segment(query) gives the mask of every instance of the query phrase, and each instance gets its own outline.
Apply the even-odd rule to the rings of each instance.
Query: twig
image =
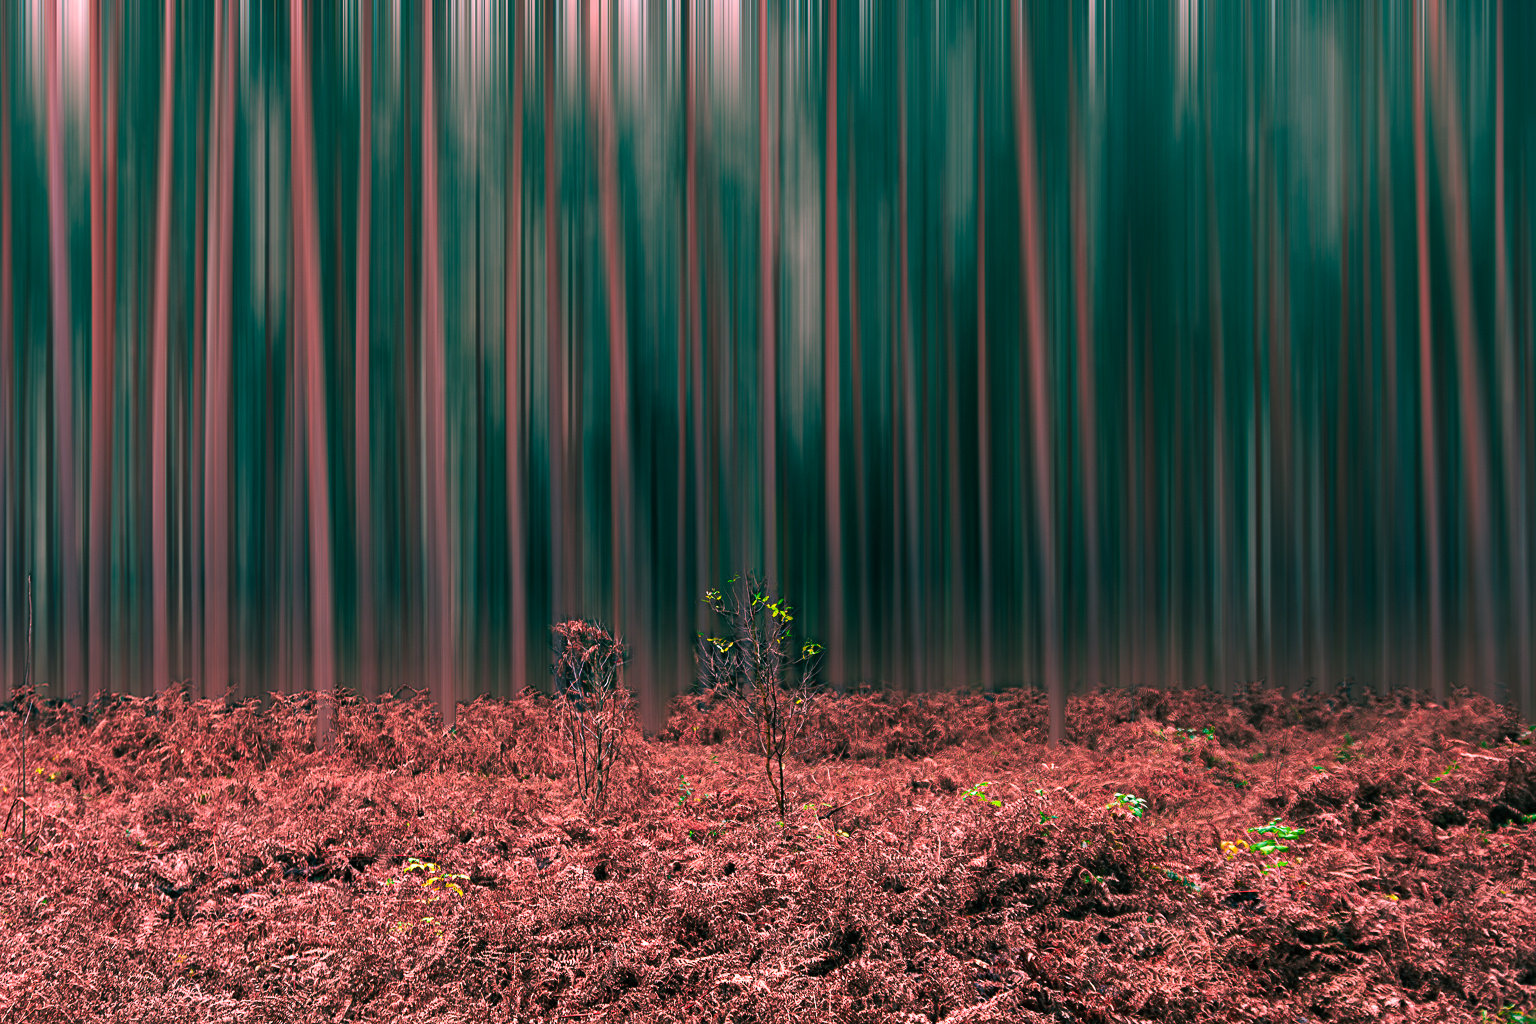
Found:
[[[856,797],[823,813],[818,816],[818,820],[823,820],[836,813],[846,807],[851,805],[879,792],[879,787],[861,796]]]

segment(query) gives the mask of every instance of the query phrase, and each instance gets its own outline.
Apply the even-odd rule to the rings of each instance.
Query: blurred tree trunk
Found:
[[[575,613],[576,583],[574,572],[575,526],[567,520],[575,514],[569,488],[568,424],[566,379],[562,325],[562,299],[560,279],[560,199],[559,140],[555,101],[556,78],[555,65],[554,12],[547,7],[542,18],[544,138],[544,206],[549,449],[548,453],[551,536],[551,612],[557,621]]]
[[[1054,518],[1054,494],[1048,432],[1050,424],[1045,298],[1030,57],[1025,22],[1026,10],[1015,10],[1011,38],[1013,53],[1012,72],[1019,171],[1019,186],[1027,310],[1027,334],[1032,422],[1033,461],[1036,514],[1037,552],[1040,566],[1041,622],[1044,672],[1049,693],[1049,745],[1053,750],[1064,740],[1065,694],[1060,671],[1060,644],[1057,621],[1056,541]]]
[[[1443,704],[1446,694],[1441,579],[1438,459],[1436,450],[1433,351],[1425,124],[1423,12],[1415,11],[1412,60],[1414,81],[1413,96],[1419,310],[1419,377],[1421,400],[1420,417],[1426,552],[1428,561],[1429,631],[1430,646],[1428,670],[1432,700]]]
[[[79,587],[80,558],[78,548],[74,441],[73,434],[72,314],[68,273],[68,227],[62,146],[60,15],[59,0],[45,0],[45,53],[48,203],[53,331],[53,371],[55,426],[56,523],[60,539],[62,586],[62,675],[56,687],[57,694],[74,699],[82,696],[82,644]]]
[[[230,681],[229,438],[231,383],[231,292],[233,204],[233,33],[227,4],[220,3],[215,12],[213,109],[211,139],[210,191],[207,300],[204,480],[203,484],[205,565],[204,666],[200,690],[203,698],[223,692]]]
[[[1495,335],[1500,392],[1499,403],[1506,529],[1509,533],[1511,612],[1505,636],[1514,637],[1514,697],[1528,720],[1536,716],[1536,693],[1532,689],[1532,648],[1530,606],[1529,522],[1526,511],[1527,438],[1521,435],[1517,392],[1518,370],[1516,365],[1506,216],[1505,119],[1503,0],[1497,0],[1495,37],[1494,204],[1495,268]]]
[[[1443,7],[1435,0],[1431,0],[1428,14],[1436,100],[1436,144],[1442,188],[1441,208],[1448,254],[1456,346],[1462,466],[1467,492],[1468,528],[1471,534],[1474,623],[1463,644],[1476,643],[1471,655],[1463,660],[1469,670],[1459,682],[1485,693],[1494,673],[1495,612],[1492,582],[1491,503],[1483,390],[1478,356],[1471,265],[1470,217],[1461,125],[1461,105],[1457,87],[1458,71],[1451,48],[1444,45]]]
[[[1389,506],[1395,505],[1401,483],[1402,444],[1398,419],[1398,344],[1395,247],[1393,224],[1395,207],[1392,189],[1392,163],[1384,49],[1378,33],[1375,43],[1376,76],[1377,182],[1377,218],[1379,229],[1381,312],[1382,331],[1385,453],[1382,462],[1384,485],[1382,496]],[[1393,608],[1402,606],[1393,599],[1402,570],[1397,564],[1403,532],[1401,517],[1392,515],[1386,523],[1379,552],[1379,598],[1381,605],[1381,661],[1378,694],[1387,696],[1397,654],[1393,644]],[[1379,21],[1379,6],[1372,14]]]
[[[170,679],[169,611],[169,566],[167,512],[167,414],[169,375],[168,347],[170,238],[173,170],[175,41],[175,0],[165,0],[159,137],[157,154],[156,231],[152,310],[151,399],[151,445],[152,645],[152,679],[157,691]]]
[[[297,232],[295,247],[301,317],[299,326],[303,336],[309,506],[311,632],[311,683],[319,698],[316,747],[330,754],[333,748],[331,713],[334,687],[334,655],[329,493],[325,421],[323,330],[316,178],[309,64],[309,44],[303,0],[290,0],[290,84],[293,184]]]
[[[357,584],[357,669],[360,694],[369,701],[378,695],[372,524],[370,401],[371,297],[372,129],[373,107],[371,2],[359,4],[358,45],[359,71],[359,133],[355,309],[354,413],[355,491],[356,498],[355,533]]]
[[[0,8],[0,52],[5,58],[0,70],[0,532],[0,630],[0,673],[15,686],[18,650],[15,641],[15,541],[17,496],[14,482],[19,478],[14,451],[14,427],[17,398],[14,379],[13,232],[11,136],[12,119],[10,81],[12,67],[10,52],[10,22],[13,10]]]
[[[976,80],[975,227],[976,233],[975,273],[976,279],[976,421],[977,439],[979,579],[979,633],[981,682],[985,692],[992,693],[995,687],[993,663],[993,619],[994,585],[991,514],[992,491],[991,436],[988,365],[985,173],[986,161],[986,135],[985,70],[982,49],[985,25],[977,29]]]
[[[521,0],[512,0],[510,17],[513,37],[511,110],[509,124],[509,151],[507,159],[505,325],[507,464],[507,497],[511,586],[511,698],[519,697],[527,683],[529,615],[527,577],[525,411],[523,372],[524,348],[522,324],[523,168],[524,38],[526,23]]]
[[[609,350],[611,523],[614,579],[613,635],[629,634],[634,651],[632,692],[638,692],[643,708],[654,700],[648,668],[651,653],[642,624],[646,618],[639,602],[635,550],[633,468],[630,414],[629,355],[622,227],[620,219],[613,75],[613,22],[611,16],[597,19],[605,38],[596,39],[587,20],[588,94],[597,135]]]
[[[904,475],[906,507],[905,596],[909,617],[908,627],[911,645],[910,664],[903,674],[916,693],[926,692],[928,671],[921,599],[921,587],[918,431],[919,408],[916,391],[909,241],[909,187],[907,72],[907,4],[898,6],[897,78],[898,82],[898,217],[899,249],[898,280],[899,298],[900,418],[904,428]],[[902,564],[898,558],[893,566]]]
[[[692,456],[694,571],[692,604],[695,609],[694,628],[701,631],[706,621],[707,609],[700,598],[709,585],[710,522],[708,518],[707,489],[710,485],[705,476],[707,442],[705,417],[706,395],[704,391],[702,321],[700,305],[697,153],[698,147],[697,112],[701,82],[697,72],[696,33],[692,13],[694,0],[684,0],[682,14],[685,90],[686,169],[685,200],[686,234],[685,301],[689,340],[690,402]]]
[[[84,696],[88,702],[92,688],[104,695],[110,688],[108,676],[110,636],[108,598],[111,575],[110,532],[115,342],[113,335],[114,291],[110,275],[102,128],[106,84],[102,76],[101,43],[102,0],[92,0],[90,12],[90,69],[89,92],[90,124],[90,167],[91,300],[93,353],[91,371],[92,398],[89,514],[88,595],[87,599],[88,667]]]
[[[453,729],[456,719],[456,690],[453,666],[453,621],[448,502],[446,470],[445,355],[444,351],[438,177],[435,62],[432,0],[422,4],[423,19],[422,46],[422,323],[425,456],[427,567],[427,619],[430,685],[439,704],[443,730]]]
[[[759,176],[759,308],[760,325],[759,350],[759,391],[760,413],[758,457],[760,461],[763,559],[762,573],[771,585],[779,585],[777,558],[777,430],[776,239],[773,128],[769,96],[768,0],[758,0],[757,36]]]
[[[1073,276],[1076,311],[1076,357],[1080,471],[1082,476],[1087,585],[1087,670],[1089,686],[1096,687],[1102,683],[1100,600],[1098,453],[1095,365],[1094,289],[1089,241],[1090,228],[1086,146],[1075,56],[1076,45],[1069,45],[1069,119],[1071,174],[1071,210],[1073,245]],[[1217,406],[1221,409],[1219,297],[1214,299],[1213,346],[1216,352]],[[1214,209],[1214,181],[1208,191],[1211,243],[1215,244]],[[1217,480],[1222,480],[1223,464],[1218,442],[1216,466]],[[1216,431],[1222,430],[1222,418],[1218,411]],[[1225,543],[1218,541],[1218,550],[1225,554]],[[1219,277],[1214,288],[1219,294]]]
[[[824,425],[827,551],[829,630],[828,675],[841,692],[847,681],[846,622],[842,517],[840,312],[839,307],[840,254],[838,234],[838,12],[836,0],[827,0],[825,184],[824,234],[823,353]]]

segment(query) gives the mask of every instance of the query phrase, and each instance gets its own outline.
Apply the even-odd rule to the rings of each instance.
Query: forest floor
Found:
[[[1131,1022],[1534,1021],[1536,996],[1536,745],[1509,710],[1461,692],[1442,708],[1410,693],[1359,703],[1254,690],[1236,697],[1149,690],[1100,692],[1070,701],[1067,745],[1047,750],[1043,694],[850,694],[814,704],[803,753],[784,762],[791,809],[782,821],[758,755],[726,706],[680,697],[661,736],[624,732],[603,810],[587,811],[556,728],[558,705],[539,693],[460,706],[451,736],[424,699],[344,700],[336,713],[338,753],[315,751],[313,694],[244,704],[122,697],[91,710],[36,708],[26,724],[26,836],[20,828],[21,716],[0,704],[0,791],[8,808],[0,869],[0,1022],[343,1021]]]

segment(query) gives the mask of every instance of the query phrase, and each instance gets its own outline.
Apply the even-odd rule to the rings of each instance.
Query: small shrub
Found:
[[[726,637],[698,637],[697,654],[700,685],[709,692],[722,692],[726,701],[751,730],[754,748],[765,760],[765,769],[782,818],[786,813],[783,758],[796,736],[805,730],[812,704],[821,646],[806,641],[796,653],[791,644],[792,608],[782,599],[772,598],[762,577],[751,573],[730,579],[728,591],[710,590],[703,600],[727,622]]]
[[[554,661],[551,670],[556,678],[561,738],[572,757],[579,792],[590,809],[601,809],[607,795],[607,777],[616,756],[621,727],[622,691],[616,687],[618,674],[628,655],[628,647],[598,624],[575,618],[552,626]]]

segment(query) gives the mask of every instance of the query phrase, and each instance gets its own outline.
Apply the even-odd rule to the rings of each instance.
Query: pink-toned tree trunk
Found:
[[[90,15],[90,75],[89,96],[90,118],[90,195],[92,358],[91,376],[92,398],[87,596],[88,666],[84,695],[88,701],[92,687],[103,695],[110,689],[108,676],[110,633],[108,597],[110,580],[110,531],[114,362],[115,349],[112,320],[112,295],[107,248],[103,143],[103,109],[106,87],[102,74],[101,49],[101,0],[92,0]]]
[[[1492,575],[1492,515],[1484,400],[1479,363],[1472,288],[1468,190],[1462,140],[1460,99],[1456,90],[1457,73],[1451,52],[1440,44],[1443,35],[1442,10],[1438,0],[1430,0],[1427,14],[1436,93],[1436,145],[1444,199],[1441,205],[1449,251],[1453,318],[1455,327],[1460,430],[1472,544],[1475,654],[1466,660],[1473,677],[1462,682],[1480,688],[1491,684],[1494,671],[1495,616]]]
[[[444,731],[454,728],[456,720],[456,684],[453,660],[453,591],[448,512],[444,350],[438,197],[437,123],[435,101],[433,5],[423,4],[422,65],[422,318],[426,492],[427,581],[428,667],[432,689],[439,703]]]
[[[589,22],[587,33],[588,90],[598,139],[599,179],[608,326],[611,436],[610,483],[612,498],[612,541],[615,565],[613,628],[617,636],[637,620],[637,582],[635,578],[633,466],[630,431],[629,365],[622,229],[620,221],[617,173],[617,144],[613,108],[611,25],[608,18],[598,19],[606,38],[597,40]],[[645,663],[643,650],[635,659],[636,670]]]
[[[544,141],[544,203],[548,419],[552,569],[551,573],[552,611],[557,620],[576,613],[576,594],[574,525],[566,520],[574,515],[570,484],[568,408],[560,270],[559,226],[560,198],[559,141],[555,99],[556,81],[555,68],[554,11],[547,7],[542,18],[543,111]]]
[[[846,627],[842,514],[840,309],[839,303],[838,174],[838,13],[836,0],[827,0],[825,192],[824,225],[825,234],[823,311],[824,315],[824,468],[825,472],[829,643],[828,667],[831,680],[840,687],[847,683]]]
[[[507,491],[511,588],[511,697],[516,697],[525,689],[528,660],[528,608],[525,464],[522,306],[523,174],[524,33],[526,24],[521,0],[512,0],[511,15],[513,37],[512,96],[509,129],[508,180],[506,206],[505,350],[507,439]]]
[[[171,185],[173,168],[175,41],[175,0],[164,0],[164,34],[158,151],[157,156],[156,231],[152,310],[151,393],[151,422],[152,678],[157,690],[170,680],[168,491],[167,438],[168,390],[169,384],[168,329]]]
[[[78,700],[82,695],[82,644],[79,592],[80,559],[76,531],[77,518],[73,424],[72,328],[68,267],[68,236],[61,131],[61,55],[58,0],[47,0],[45,8],[45,66],[48,205],[53,332],[53,375],[56,433],[57,520],[61,551],[62,639],[61,694]]]
[[[372,204],[372,4],[366,2],[359,5],[358,41],[360,106],[355,305],[354,408],[355,484],[355,536],[357,567],[357,669],[359,689],[365,700],[378,696],[375,595],[374,588],[371,483],[370,365],[371,347],[371,256],[370,247]]]
[[[769,96],[768,0],[758,0],[758,26],[759,204],[759,390],[760,412],[758,457],[760,461],[763,568],[764,577],[771,581],[777,579],[777,459],[776,450],[777,410],[776,258],[775,181],[772,119]]]
[[[329,492],[325,422],[322,298],[320,288],[320,258],[309,66],[309,36],[306,30],[303,0],[290,0],[290,70],[293,183],[297,233],[295,249],[299,294],[299,325],[303,338],[309,508],[311,635],[311,682],[320,699],[315,745],[328,753],[333,749],[331,705],[334,688],[334,659]]]
[[[1030,59],[1024,9],[1014,11],[1011,37],[1013,53],[1012,74],[1018,154],[1021,230],[1024,247],[1024,270],[1027,310],[1026,325],[1031,398],[1034,486],[1041,583],[1042,666],[1049,693],[1049,746],[1056,749],[1064,739],[1065,695],[1061,673],[1060,642],[1057,617],[1056,544],[1052,471],[1049,458],[1050,421],[1044,279]]]
[[[1413,63],[1414,69],[1413,102],[1419,309],[1419,377],[1421,397],[1420,412],[1423,498],[1425,505],[1425,536],[1427,545],[1429,614],[1429,673],[1432,699],[1443,703],[1446,693],[1441,578],[1438,466],[1436,448],[1428,205],[1425,127],[1423,15],[1421,10],[1414,16]]]
[[[233,158],[233,126],[232,21],[225,3],[216,7],[213,109],[211,141],[210,189],[207,298],[204,479],[203,502],[205,564],[204,569],[204,664],[200,696],[223,693],[230,679],[229,550],[229,410],[231,375],[231,312],[229,306],[232,260]]]
[[[1517,682],[1514,695],[1529,721],[1536,713],[1536,692],[1533,688],[1530,613],[1529,521],[1527,517],[1525,481],[1527,440],[1521,436],[1517,391],[1518,372],[1516,368],[1506,213],[1503,0],[1498,0],[1496,10],[1494,156],[1495,330],[1500,391],[1499,404],[1506,520],[1510,534],[1511,596],[1510,635],[1514,640],[1514,678]]]
[[[988,694],[994,690],[993,659],[993,586],[991,504],[991,461],[988,368],[986,238],[985,176],[986,154],[986,113],[983,64],[980,49],[984,26],[978,26],[977,38],[976,123],[976,333],[977,369],[976,392],[977,432],[979,566],[980,669],[982,686]]]

